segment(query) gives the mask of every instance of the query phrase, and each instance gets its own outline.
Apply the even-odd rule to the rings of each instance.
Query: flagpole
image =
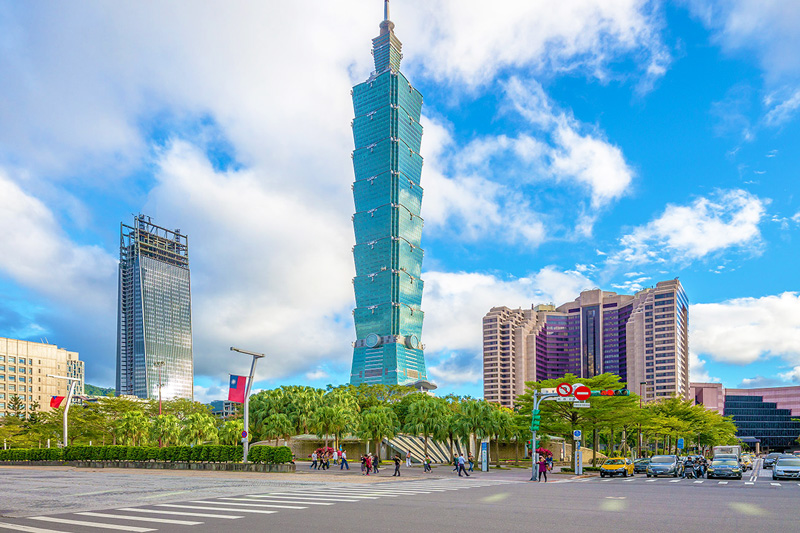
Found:
[[[250,374],[246,385],[244,407],[244,419],[243,423],[244,433],[242,437],[243,447],[243,464],[247,464],[247,461],[249,449],[249,399],[256,366],[257,360],[264,357],[264,354],[242,350],[231,346],[230,350],[233,351],[253,356]]]
[[[62,447],[67,447],[68,443],[68,413],[72,398],[75,384],[81,380],[77,378],[59,376],[48,374],[45,376],[60,379],[65,379],[69,381],[69,387],[63,415],[63,438]]]

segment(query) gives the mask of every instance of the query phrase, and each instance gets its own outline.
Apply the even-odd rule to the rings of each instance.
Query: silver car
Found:
[[[775,462],[772,475],[773,480],[786,479],[796,479],[800,478],[800,457],[789,455],[781,455]]]
[[[656,455],[651,458],[646,471],[647,478],[648,477],[663,475],[670,475],[677,478],[682,472],[682,465],[677,456],[675,455]]]

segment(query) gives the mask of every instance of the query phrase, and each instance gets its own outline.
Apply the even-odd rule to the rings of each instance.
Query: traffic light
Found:
[[[536,409],[532,411],[532,417],[531,430],[534,431],[538,431],[540,427],[541,419],[541,417],[540,410]]]
[[[592,391],[592,396],[629,396],[630,394],[629,390],[625,389],[620,389],[616,390],[606,390]]]

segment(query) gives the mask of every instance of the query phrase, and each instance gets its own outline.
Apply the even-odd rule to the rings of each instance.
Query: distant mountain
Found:
[[[115,394],[115,388],[105,388],[96,386],[86,383],[84,386],[84,393],[89,396],[107,396]]]

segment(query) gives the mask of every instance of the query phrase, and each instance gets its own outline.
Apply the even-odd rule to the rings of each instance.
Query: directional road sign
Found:
[[[557,388],[544,388],[539,391],[543,394],[557,394]]]
[[[679,438],[677,442],[677,448],[682,450],[684,447],[684,440],[683,438]]]
[[[591,391],[588,387],[584,386],[579,386],[573,390],[573,394],[578,400],[583,401],[587,400],[591,395]]]
[[[576,430],[573,431],[573,439],[576,440],[581,440],[582,435],[581,430],[576,429]]]
[[[566,397],[571,395],[572,393],[572,385],[571,385],[567,383],[561,383],[557,388],[557,392],[559,396]]]
[[[554,397],[553,399],[560,402],[573,402],[577,400],[574,396],[560,396],[558,397]]]
[[[574,402],[572,406],[574,408],[590,408],[592,405],[588,402]]]

